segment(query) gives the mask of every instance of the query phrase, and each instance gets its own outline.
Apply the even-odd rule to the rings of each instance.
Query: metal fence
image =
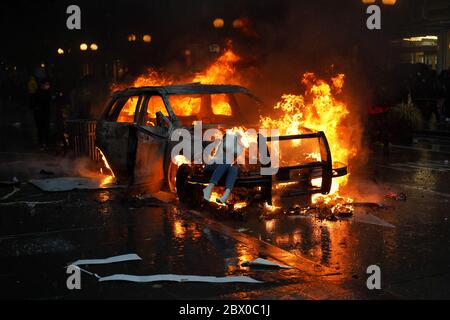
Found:
[[[88,120],[67,120],[66,123],[66,128],[69,138],[69,146],[73,153],[76,158],[87,156],[91,158],[92,160],[97,161],[101,161],[101,156],[99,151],[96,147],[95,141],[96,137],[96,121]]]

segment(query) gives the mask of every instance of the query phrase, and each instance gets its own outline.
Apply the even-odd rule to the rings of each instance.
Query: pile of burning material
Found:
[[[255,216],[265,220],[269,220],[282,218],[290,216],[299,216],[312,217],[320,220],[337,221],[348,219],[353,217],[354,209],[353,203],[348,203],[342,198],[339,203],[332,203],[318,202],[314,204],[303,206],[298,205],[293,207],[287,208],[266,204],[262,205],[261,203],[251,202],[238,202],[224,206],[214,202],[203,202],[201,206],[202,209],[213,214],[221,219],[245,220],[250,216]]]
[[[387,199],[398,201],[407,201],[407,195],[403,193],[400,193],[390,192],[384,197]]]
[[[321,220],[336,221],[346,219],[353,217],[354,208],[353,208],[352,204],[341,204],[331,207],[327,205],[318,205],[311,207],[306,210],[306,215],[312,215],[318,219]]]
[[[354,212],[354,208],[352,203],[348,203],[342,202],[343,203],[328,204],[323,202],[321,203],[316,203],[309,206],[296,206],[286,209],[279,207],[266,205],[264,209],[265,209],[261,218],[268,220],[280,218],[290,216],[297,216],[312,217],[321,220],[334,221],[338,221],[348,219],[352,217]]]

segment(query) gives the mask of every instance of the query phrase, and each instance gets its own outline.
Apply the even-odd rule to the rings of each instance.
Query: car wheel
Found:
[[[192,190],[193,189],[189,187],[188,180],[189,175],[190,177],[190,170],[189,166],[185,165],[182,165],[182,166],[178,168],[176,176],[176,191],[180,202],[187,204],[193,199],[193,196],[191,192]]]

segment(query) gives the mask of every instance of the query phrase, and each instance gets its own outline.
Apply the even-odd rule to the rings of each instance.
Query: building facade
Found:
[[[398,3],[399,8],[402,12],[403,16],[401,24],[396,35],[391,43],[393,48],[394,56],[394,61],[402,63],[422,63],[428,65],[438,72],[450,68],[450,0],[404,0]]]

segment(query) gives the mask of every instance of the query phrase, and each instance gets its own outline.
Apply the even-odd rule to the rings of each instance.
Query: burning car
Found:
[[[172,157],[172,151],[177,142],[172,141],[171,136],[174,130],[182,128],[192,132],[196,123],[201,122],[204,130],[215,128],[225,131],[230,130],[235,131],[244,128],[260,128],[259,117],[262,105],[261,101],[246,88],[234,85],[210,85],[196,83],[184,85],[152,86],[127,89],[114,93],[96,126],[96,144],[116,178],[122,183],[133,185],[146,185],[151,192],[166,190],[177,193],[181,202],[194,202],[201,198],[201,189],[209,180],[210,176],[203,171],[204,165],[191,163],[184,157]],[[243,192],[236,192],[236,198],[243,197],[249,202],[249,197],[272,205],[273,192],[281,193],[281,197],[310,197],[314,194],[326,194],[330,192],[333,178],[347,175],[347,165],[333,162],[329,146],[325,133],[302,129],[302,134],[279,136],[266,136],[261,139],[246,139],[247,147],[255,143],[259,154],[263,151],[269,154],[271,144],[277,144],[278,155],[270,154],[279,158],[276,175],[261,175],[261,166],[272,166],[272,162],[262,163],[241,165],[236,187]],[[202,147],[207,147],[211,142],[203,142]]]

